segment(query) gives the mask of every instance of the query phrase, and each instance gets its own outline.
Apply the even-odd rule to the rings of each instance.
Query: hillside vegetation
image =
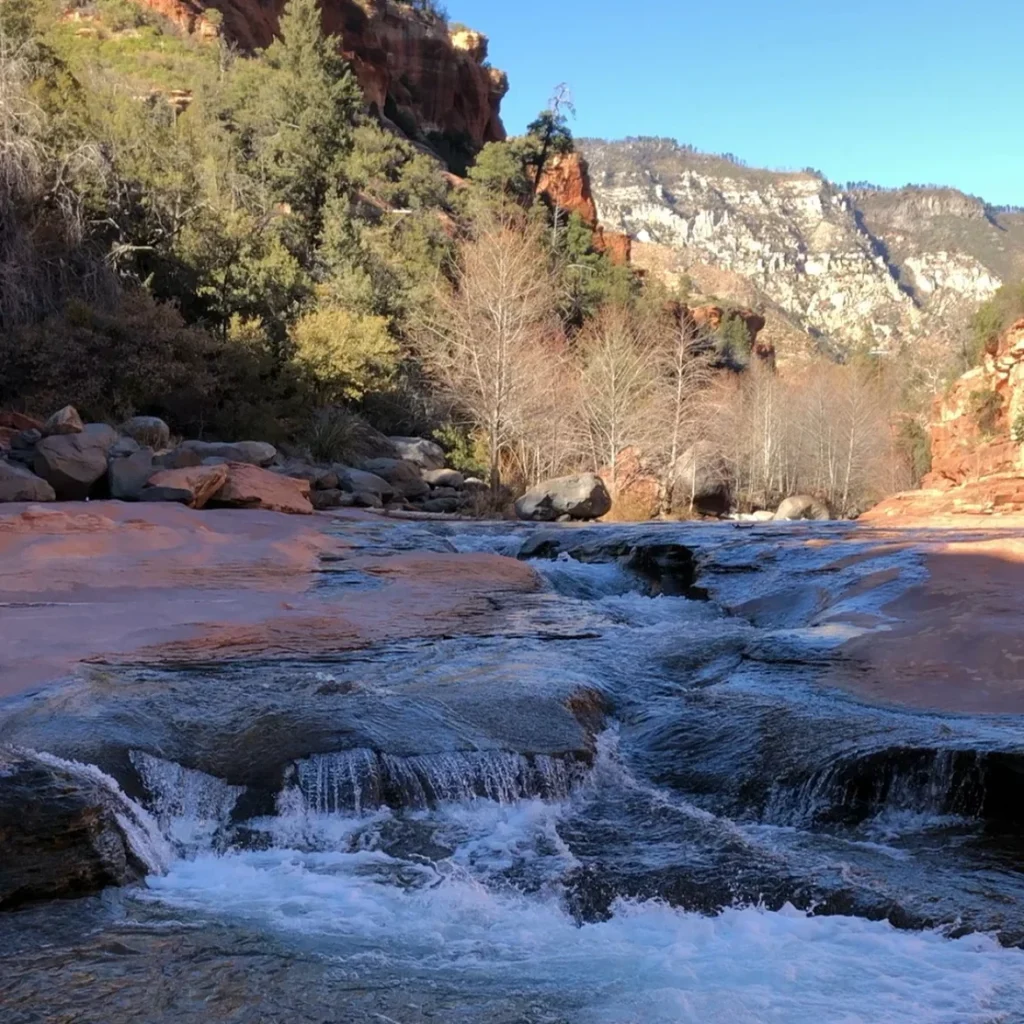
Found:
[[[921,471],[917,436],[901,412],[912,384],[869,358],[781,382],[754,354],[752,334],[728,309],[714,330],[695,330],[686,305],[689,285],[674,291],[606,258],[591,227],[538,189],[547,168],[573,151],[571,99],[563,88],[522,137],[483,146],[464,180],[451,175],[436,156],[373,118],[337,40],[324,36],[316,0],[290,0],[272,45],[244,55],[216,32],[191,36],[129,0],[94,0],[69,6],[45,0],[6,0],[0,8],[0,404],[40,414],[71,401],[89,419],[115,422],[134,413],[162,415],[180,433],[204,438],[266,438],[326,462],[354,458],[368,420],[378,431],[438,437],[458,467],[489,475],[496,497],[542,478],[583,468],[604,469],[617,489],[621,456],[631,451],[658,493],[643,511],[692,511],[702,490],[744,507],[767,506],[794,490],[813,489],[850,513]]]

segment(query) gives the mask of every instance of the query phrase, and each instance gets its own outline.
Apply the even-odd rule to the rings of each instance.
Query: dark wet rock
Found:
[[[108,452],[116,440],[116,432],[113,439],[104,432],[88,432],[83,430],[75,433],[57,434],[46,437],[37,444],[33,463],[36,474],[51,484],[59,500],[76,500],[89,497],[107,472]]]
[[[414,437],[392,437],[388,439],[396,451],[398,458],[411,463],[427,471],[443,469],[446,460],[444,450],[436,443],[427,439]]]
[[[611,510],[611,497],[602,479],[594,474],[581,475],[548,480],[529,491],[515,503],[516,514],[521,520],[553,522],[563,515],[575,520],[593,520],[605,515]]]
[[[786,499],[779,507],[774,517],[777,521],[807,520],[820,521],[832,520],[833,516],[827,505],[822,501],[810,495],[798,495]]]
[[[130,812],[123,797],[104,784],[98,774],[32,752],[0,747],[0,908],[9,908],[34,900],[79,896],[96,892],[109,885],[122,885],[141,878],[148,866],[141,862],[128,841],[117,816]]]
[[[351,494],[352,502],[352,506],[358,508],[374,508],[379,509],[384,507],[384,503],[378,494],[370,491],[356,491]]]
[[[399,459],[373,459],[362,463],[360,468],[385,480],[392,485],[396,494],[406,498],[415,498],[424,496],[429,493],[430,486],[422,477],[419,469],[413,463]]]
[[[0,502],[47,502],[54,501],[56,497],[53,487],[21,464],[4,461],[0,461]]]
[[[166,449],[170,442],[170,429],[166,422],[155,416],[137,416],[131,418],[121,425],[120,432],[136,441],[141,446],[159,450]]]
[[[127,501],[137,501],[150,479],[157,471],[153,461],[153,451],[147,447],[110,460],[108,472],[111,498]]]
[[[68,405],[54,413],[45,421],[41,430],[43,437],[58,435],[67,435],[81,432],[84,428],[83,423],[76,409],[72,406]]]

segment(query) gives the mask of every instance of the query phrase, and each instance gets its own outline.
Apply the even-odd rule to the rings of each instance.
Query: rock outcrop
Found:
[[[508,88],[507,76],[487,64],[487,38],[481,34],[464,28],[451,29],[443,19],[392,0],[324,0],[322,8],[324,31],[339,38],[343,53],[349,58],[372,111],[442,152],[447,148],[470,156],[488,142],[504,140],[506,134],[500,118],[500,103]],[[285,0],[134,0],[164,16],[187,31],[209,39],[220,34],[246,51],[266,47],[274,39]],[[218,11],[223,24],[218,29],[206,14],[212,10]]]
[[[7,909],[34,900],[79,896],[99,891],[109,885],[122,885],[139,879],[160,866],[140,855],[146,851],[134,848],[128,833],[145,837],[147,822],[145,814],[124,797],[114,782],[95,769],[31,751],[0,747],[0,909]]]
[[[935,403],[931,428],[932,469],[922,482],[922,490],[893,496],[871,511],[869,518],[916,518],[962,514],[1006,514],[1024,511],[1024,318],[1013,324],[983,356],[982,364],[962,376]]]
[[[1024,416],[1024,319],[1013,325],[984,356],[982,364],[961,377],[946,394],[936,400],[931,428],[932,472],[923,482],[925,487],[943,490],[987,477],[1024,470],[1021,442],[1024,437],[1014,436],[1018,428],[1018,418]]]

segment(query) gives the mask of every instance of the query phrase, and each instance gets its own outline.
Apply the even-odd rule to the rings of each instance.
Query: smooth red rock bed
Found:
[[[828,675],[827,681],[843,687],[872,702],[895,703],[916,708],[959,713],[1024,714],[1024,517],[973,517],[959,514],[886,524],[885,528],[858,525],[857,532],[877,536],[880,543],[907,544],[923,551],[928,580],[911,588],[884,609],[897,620],[891,629],[862,636],[842,647],[849,661]]]
[[[462,632],[485,631],[494,618],[484,594],[536,590],[537,578],[526,565],[492,555],[402,555],[389,558],[361,558],[339,537],[334,515],[295,517],[269,512],[241,510],[191,510],[177,504],[128,504],[113,501],[35,506],[12,504],[0,508],[0,698],[68,675],[83,661],[141,661],[164,663],[237,656],[314,655],[396,637],[441,635],[458,625]],[[319,578],[314,572],[324,552],[353,556],[346,566],[380,576],[380,588],[312,592]],[[356,532],[366,521],[358,512],[345,516]]]

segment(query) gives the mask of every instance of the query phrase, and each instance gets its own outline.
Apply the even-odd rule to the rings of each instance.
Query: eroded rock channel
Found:
[[[4,1021],[160,1021],[643,1022],[786,1021],[1010,1021],[1024,1017],[1024,876],[1020,875],[1024,741],[1019,716],[914,708],[873,700],[836,681],[866,670],[847,652],[892,625],[891,604],[927,577],[922,536],[894,537],[839,524],[554,528],[377,522],[331,519],[304,588],[293,585],[286,610],[245,621],[245,638],[213,628],[92,656],[60,679],[7,697],[0,706],[0,905]]]

